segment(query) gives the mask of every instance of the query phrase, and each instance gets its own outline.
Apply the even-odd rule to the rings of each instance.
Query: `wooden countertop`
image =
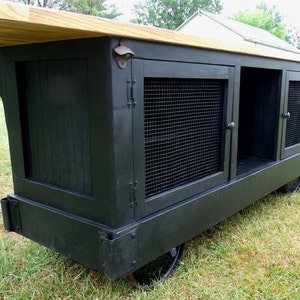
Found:
[[[116,36],[122,38],[127,38],[172,44],[209,49],[267,57],[273,57],[281,59],[296,61],[300,61],[300,53],[293,52],[271,47],[246,43],[242,41],[238,43],[226,43],[215,40],[205,39],[200,37],[183,34],[173,31],[119,22],[107,19],[47,9],[39,8],[7,2],[0,2],[0,47],[64,40],[105,36]]]

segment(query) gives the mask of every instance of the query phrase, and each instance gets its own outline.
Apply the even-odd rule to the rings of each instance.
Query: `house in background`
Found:
[[[175,30],[184,33],[199,36],[203,38],[218,40],[222,42],[234,44],[243,44],[250,47],[256,46],[257,47],[269,47],[299,53],[299,50],[291,45],[265,30],[249,25],[227,18],[221,15],[214,14],[204,11],[198,11]]]

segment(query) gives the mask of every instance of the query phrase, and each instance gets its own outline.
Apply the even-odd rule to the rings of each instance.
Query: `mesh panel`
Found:
[[[146,198],[194,181],[215,173],[221,171],[222,153],[221,149],[222,137],[224,86],[227,81],[221,80],[193,79],[169,79],[145,78],[144,87],[144,119],[145,141],[145,192]]]
[[[289,120],[288,118],[286,132],[285,147],[293,146],[294,145],[300,143],[300,82],[298,81],[290,81],[289,85],[288,104],[288,113],[289,111],[291,116]]]

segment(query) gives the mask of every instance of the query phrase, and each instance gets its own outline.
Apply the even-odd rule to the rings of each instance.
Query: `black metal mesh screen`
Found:
[[[146,198],[153,196],[184,184],[189,183],[222,170],[222,151],[221,146],[223,136],[222,132],[225,80],[145,78],[144,87],[144,119],[145,141],[145,194]]]
[[[285,147],[293,146],[294,145],[300,143],[300,82],[298,81],[290,81],[289,85],[288,102],[288,111],[291,115],[287,122],[286,135],[285,143]]]

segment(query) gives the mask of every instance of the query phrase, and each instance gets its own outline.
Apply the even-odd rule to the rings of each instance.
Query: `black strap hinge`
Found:
[[[131,106],[134,110],[135,109],[137,104],[136,99],[136,83],[137,83],[136,79],[130,80],[132,79],[128,79],[127,82],[127,104],[129,109],[131,109]]]
[[[129,183],[129,191],[130,207],[132,208],[138,205],[138,202],[136,192],[138,181],[136,180],[134,181]]]

